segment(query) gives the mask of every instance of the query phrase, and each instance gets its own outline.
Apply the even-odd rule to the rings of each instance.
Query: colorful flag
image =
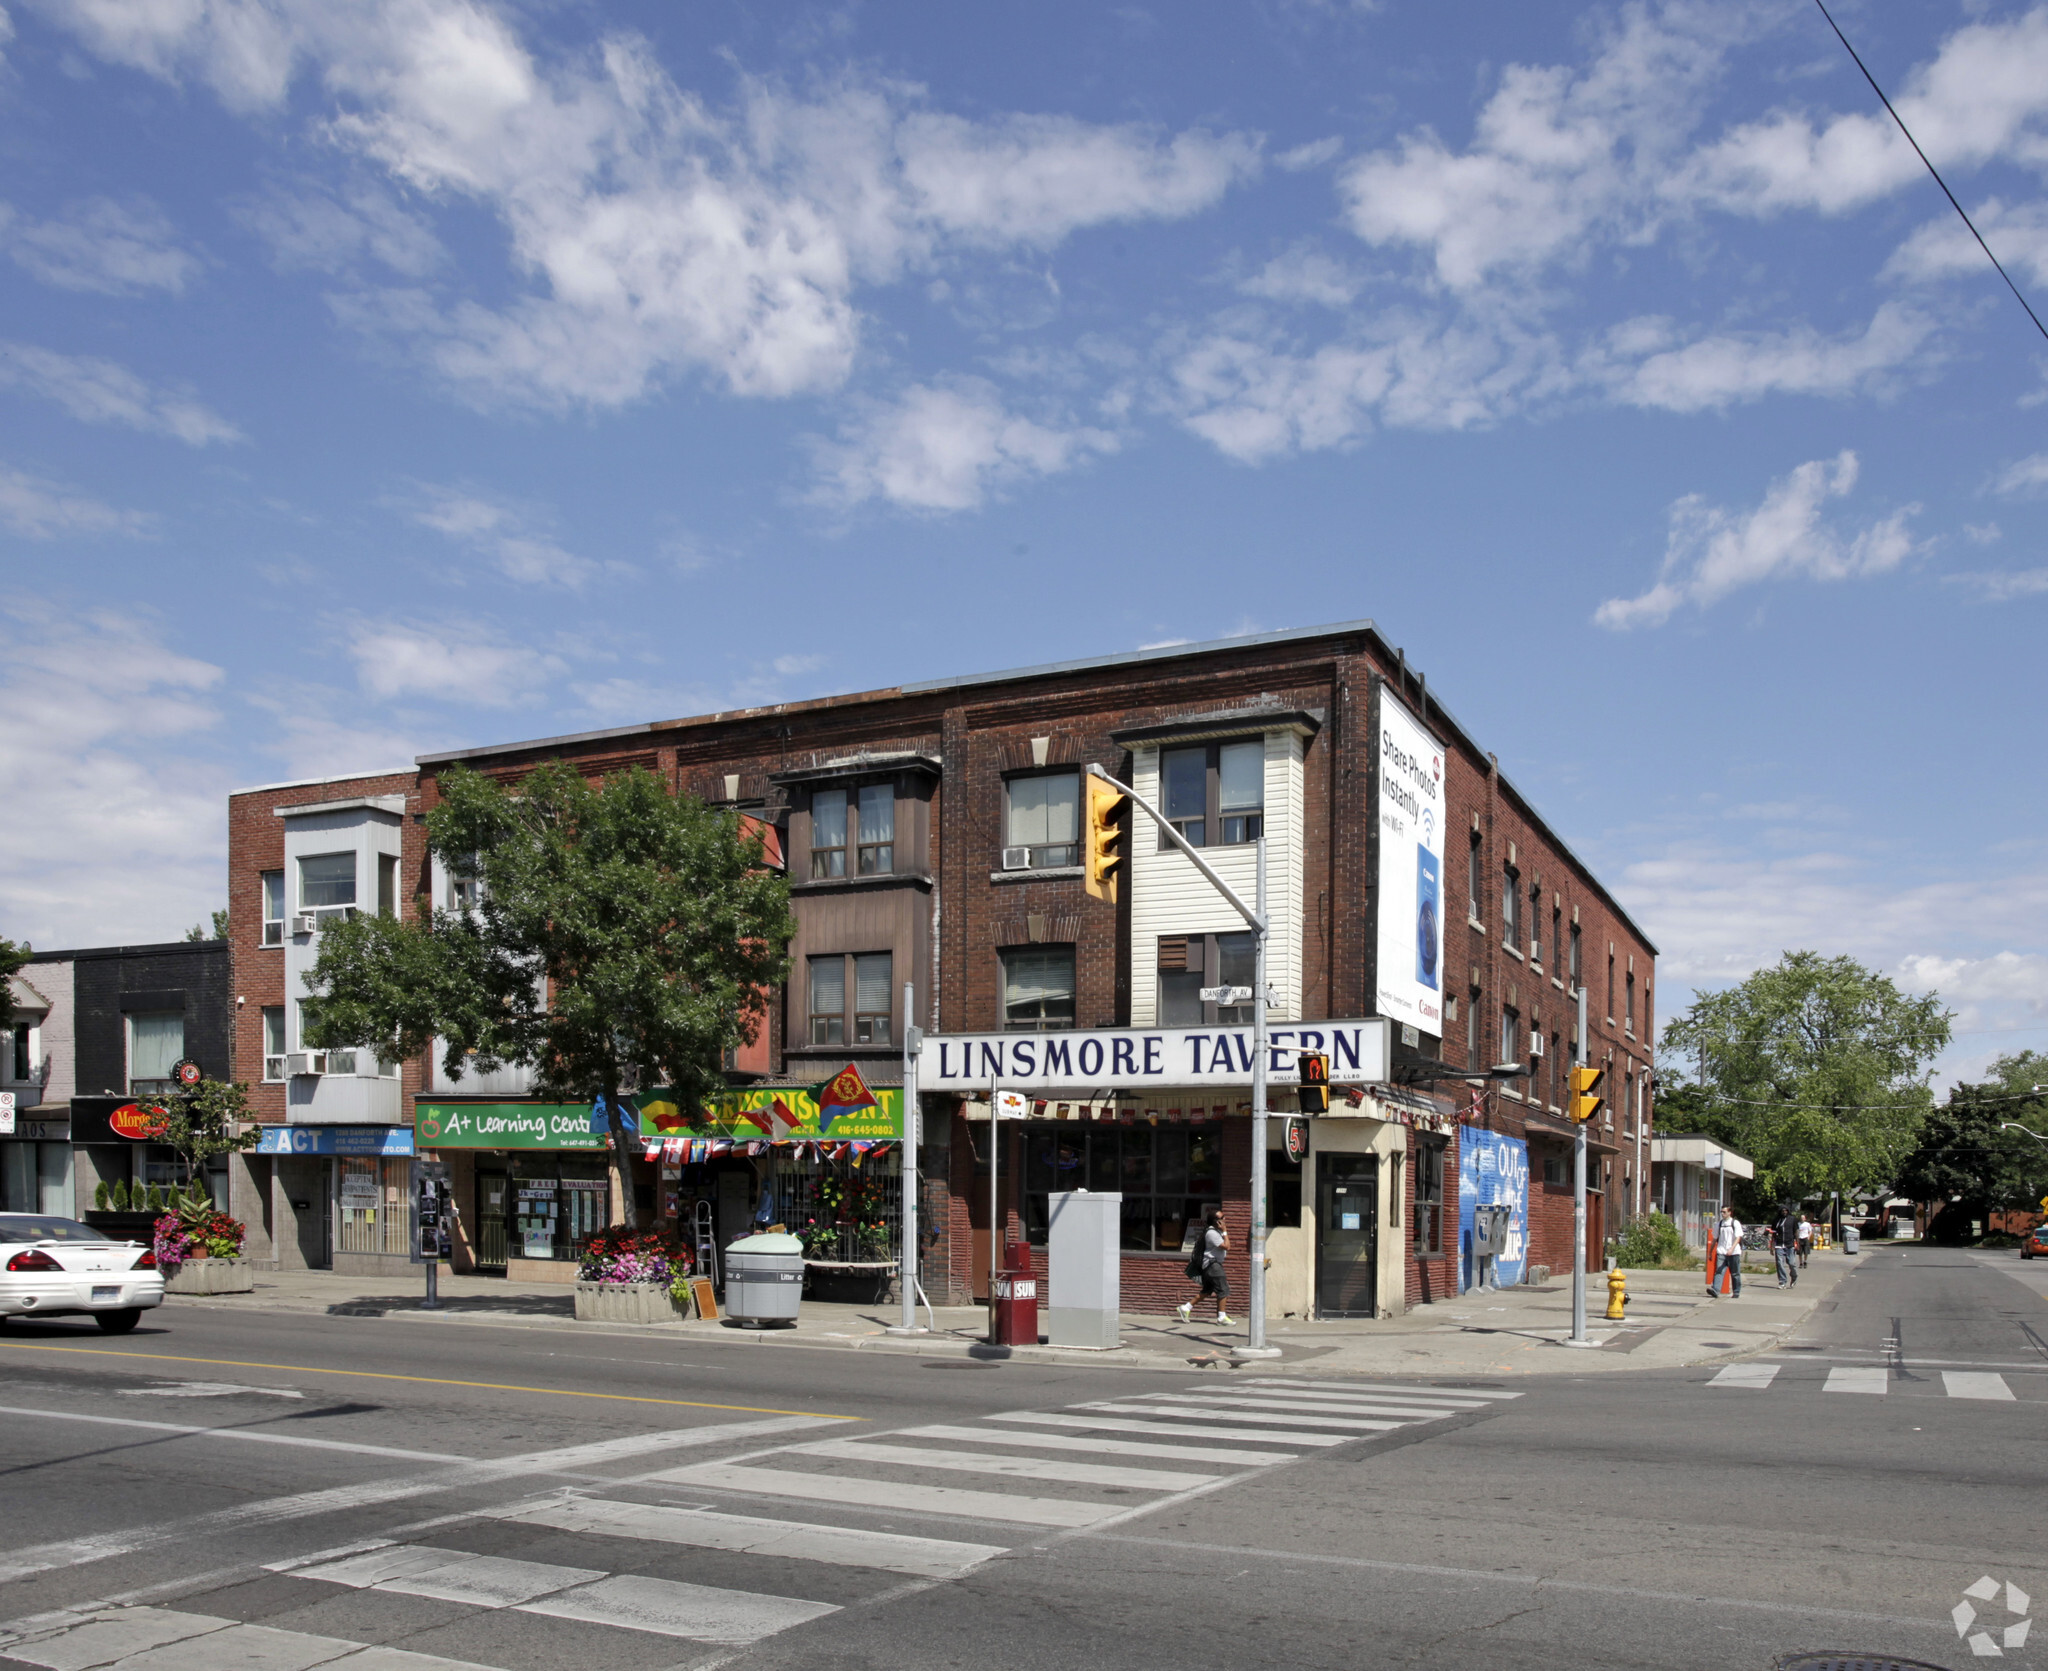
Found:
[[[820,1110],[819,1128],[821,1133],[829,1132],[834,1121],[842,1115],[853,1114],[877,1107],[876,1100],[862,1078],[856,1065],[850,1063],[834,1077],[814,1088],[811,1093]]]
[[[610,1126],[606,1111],[604,1098],[601,1093],[594,1099],[590,1116],[589,1131],[594,1134],[609,1135]],[[638,1135],[639,1127],[638,1113],[631,1100],[621,1098],[617,1105],[624,1129],[628,1134]]]

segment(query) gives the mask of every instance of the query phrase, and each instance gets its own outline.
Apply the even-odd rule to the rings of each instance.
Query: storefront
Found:
[[[413,1130],[403,1126],[267,1125],[261,1129],[258,1145],[245,1158],[273,1260],[286,1267],[326,1268],[345,1274],[394,1273],[414,1263],[412,1161],[415,1150]]]
[[[80,1209],[73,1182],[73,1161],[68,1108],[48,1112],[40,1110],[12,1115],[10,1129],[0,1130],[0,1211],[75,1217]]]

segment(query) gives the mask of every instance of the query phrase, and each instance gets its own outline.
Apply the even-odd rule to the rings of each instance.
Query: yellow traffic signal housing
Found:
[[[1104,780],[1091,774],[1085,777],[1084,886],[1089,895],[1115,903],[1118,896],[1118,876],[1125,859],[1121,849],[1123,833],[1116,819],[1125,795]]]
[[[1329,1058],[1325,1054],[1302,1052],[1298,1058],[1299,1078],[1298,1095],[1300,1112],[1304,1114],[1327,1114],[1329,1107]]]
[[[1572,1096],[1569,1116],[1576,1121],[1592,1121],[1599,1117],[1605,1106],[1604,1084],[1606,1072],[1605,1067],[1577,1066],[1571,1070]]]

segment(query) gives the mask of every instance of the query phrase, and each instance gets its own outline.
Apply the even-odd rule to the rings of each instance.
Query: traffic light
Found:
[[[1121,848],[1123,833],[1116,819],[1125,795],[1105,780],[1091,774],[1085,777],[1084,886],[1088,895],[1113,902],[1117,901],[1118,875],[1125,860]]]
[[[1329,1107],[1329,1057],[1324,1054],[1304,1052],[1298,1055],[1299,1078],[1298,1095],[1300,1112],[1304,1114],[1327,1114]]]
[[[1571,1083],[1572,1097],[1569,1116],[1576,1121],[1591,1121],[1597,1119],[1605,1107],[1605,1067],[1575,1066],[1571,1071]]]

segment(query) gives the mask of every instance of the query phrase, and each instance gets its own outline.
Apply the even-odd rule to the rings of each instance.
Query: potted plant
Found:
[[[640,1231],[624,1224],[595,1232],[586,1245],[579,1266],[575,1294],[575,1317],[580,1321],[647,1323],[675,1321],[677,1306],[672,1291],[678,1281],[689,1274],[693,1262],[690,1250],[671,1232],[659,1230]]]
[[[209,1195],[196,1185],[176,1200],[175,1206],[155,1221],[153,1243],[159,1269],[164,1273],[167,1293],[214,1294],[249,1292],[254,1289],[253,1270],[241,1256],[247,1226],[216,1209]]]

